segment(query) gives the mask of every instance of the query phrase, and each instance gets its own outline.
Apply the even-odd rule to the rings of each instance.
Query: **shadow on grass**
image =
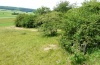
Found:
[[[44,37],[57,37],[61,36],[61,33],[59,33],[51,35],[50,34],[46,35],[45,36],[42,32],[41,36]]]

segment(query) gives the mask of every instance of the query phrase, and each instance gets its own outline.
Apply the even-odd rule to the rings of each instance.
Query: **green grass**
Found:
[[[0,30],[0,65],[66,65],[70,63],[66,60],[67,58],[66,53],[61,49],[57,41],[60,38],[58,37],[45,37],[41,36],[41,34],[39,32],[25,31],[14,30],[8,29],[1,27]],[[53,44],[57,46],[57,48],[56,49],[52,49],[47,51],[44,50],[45,47],[49,47],[47,46],[51,44]]]
[[[55,37],[45,37],[41,36],[41,35],[38,31],[36,32],[35,30],[35,32],[27,30],[21,30],[9,29],[2,27],[0,27],[0,65],[71,65],[70,62],[69,58],[70,58],[71,55],[67,55],[69,54],[67,53],[60,47],[58,42],[59,38],[59,36]],[[88,55],[87,58],[86,64],[89,65],[100,65],[100,50],[98,50],[96,51],[91,54],[86,54]],[[44,50],[44,48],[49,47],[47,46],[52,44],[57,46],[57,48],[56,49],[52,49],[47,51]]]
[[[0,27],[9,26],[13,26],[14,24],[14,22],[15,18],[0,18]]]
[[[12,28],[8,28],[9,26],[13,26],[14,24],[13,25],[14,21],[14,18],[1,18],[0,21],[0,65],[63,65],[70,64],[68,59],[68,61],[67,62],[68,57],[66,55],[65,51],[63,51],[59,45],[58,41],[59,39],[59,37],[43,37],[38,31],[34,31],[34,32],[30,30],[20,30]],[[45,51],[44,49],[48,47],[50,46],[48,45],[53,45],[51,44],[56,45],[56,49],[52,49]]]

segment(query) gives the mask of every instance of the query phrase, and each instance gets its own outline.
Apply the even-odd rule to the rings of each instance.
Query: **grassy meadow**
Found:
[[[50,37],[43,37],[40,32],[36,31],[38,29],[32,29],[35,31],[33,31],[29,29],[30,30],[20,29],[21,28],[15,29],[17,28],[11,26],[14,26],[14,19],[15,19],[14,17],[10,18],[9,18],[7,14],[7,16],[3,15],[0,14],[0,65],[71,65],[70,62],[70,55],[64,50],[59,46],[59,41],[58,43],[60,36]],[[91,54],[89,54],[88,60],[85,62],[87,62],[86,65],[99,65],[100,63],[100,50],[97,50],[99,51],[94,52]],[[1,16],[5,16],[4,18]]]
[[[18,28],[19,29],[13,28],[14,26],[14,19],[16,18],[12,17],[10,18],[6,15],[7,16],[3,15],[0,17],[0,65],[63,65],[70,64],[70,61],[68,60],[68,56],[66,56],[67,53],[60,47],[58,42],[59,38],[60,37],[43,37],[40,32],[36,31],[33,31],[29,29],[28,31],[28,29],[26,30]],[[3,16],[5,16],[5,17],[1,17]],[[37,29],[32,29],[35,30]]]
[[[59,37],[53,37],[47,38],[49,37],[43,37],[38,31],[24,30],[20,30],[12,28],[9,27],[13,25],[14,25],[13,19],[9,18],[7,18],[3,19],[5,18],[1,19],[0,20],[3,20],[2,21],[2,22],[0,21],[0,65],[63,65],[70,64],[68,60],[67,62],[68,57],[67,57],[65,52],[61,49],[57,40],[59,40]]]
[[[66,62],[67,57],[65,52],[63,52],[61,48],[59,46],[57,41],[58,39],[57,37],[53,37],[49,38],[41,36],[40,33],[35,31],[35,32],[23,30],[24,31],[11,29],[2,28],[1,26],[0,31],[0,65],[64,65],[69,64],[68,61]],[[52,49],[49,49],[50,48]]]

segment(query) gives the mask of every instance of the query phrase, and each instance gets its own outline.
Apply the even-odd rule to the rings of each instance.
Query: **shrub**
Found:
[[[20,13],[12,12],[14,13],[10,13],[13,15],[18,15]]]
[[[38,21],[40,21],[42,24],[40,28],[40,31],[44,32],[43,33],[43,35],[49,36],[47,35],[53,36],[57,35],[57,29],[58,29],[61,22],[61,18],[60,15],[62,15],[58,12],[52,12],[50,13],[49,13],[42,15]]]
[[[37,15],[42,15],[50,12],[51,11],[50,8],[42,6],[43,7],[38,8],[34,13]]]
[[[60,44],[64,47],[66,48],[64,49],[70,49],[70,51],[74,53],[75,52],[77,51],[82,52],[85,54],[87,54],[85,53],[89,50],[86,50],[91,48],[98,47],[99,47],[100,43],[99,45],[100,41],[100,15],[99,11],[100,13],[100,8],[97,6],[100,6],[100,5],[96,5],[99,4],[100,4],[100,3],[96,2],[94,2],[95,3],[96,4],[90,4],[93,2],[89,2],[88,4],[85,5],[87,6],[83,5],[82,7],[69,10],[66,15],[66,22],[65,20],[63,29],[64,33],[61,40],[64,40],[60,42],[62,43]],[[69,42],[66,41],[68,40]],[[90,10],[91,8],[91,12]]]
[[[16,17],[15,22],[16,27],[22,27],[22,22],[25,16],[25,14],[20,14]]]
[[[22,27],[31,28],[35,27],[35,16],[26,14],[19,14],[16,18],[15,23],[16,27]]]
[[[82,65],[86,59],[84,55],[81,53],[77,53],[73,54],[70,58],[71,62],[72,65]]]

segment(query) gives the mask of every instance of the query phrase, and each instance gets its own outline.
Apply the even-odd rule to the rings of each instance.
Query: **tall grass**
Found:
[[[0,29],[0,65],[65,65],[69,64],[69,61],[67,61],[68,57],[67,57],[65,52],[61,49],[57,41],[60,38],[58,37],[45,37],[41,36],[41,34],[40,33],[35,31],[36,32],[28,31],[23,31],[25,30],[21,31],[12,29],[13,30],[9,29],[4,29],[2,26]],[[53,49],[45,51],[44,48],[48,47],[50,46],[47,46],[51,44],[53,44],[57,46],[57,48],[55,49]]]

